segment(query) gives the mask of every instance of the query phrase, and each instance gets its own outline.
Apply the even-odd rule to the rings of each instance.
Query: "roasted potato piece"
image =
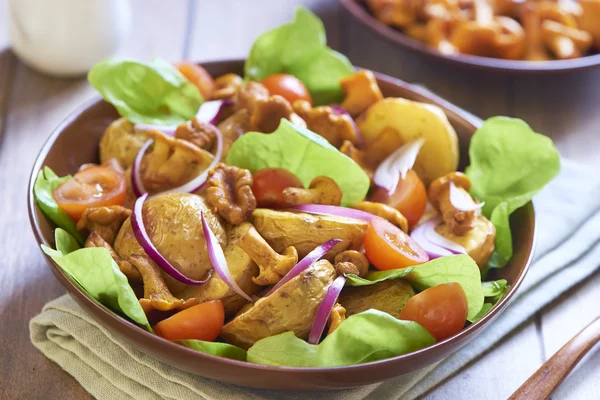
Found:
[[[346,310],[346,317],[371,309],[374,309],[385,312],[397,318],[408,301],[415,293],[411,285],[407,282],[401,279],[389,280],[366,286],[354,287],[345,287],[341,293],[338,301]]]
[[[253,214],[251,220],[258,232],[278,253],[283,253],[287,247],[293,246],[297,250],[299,259],[301,259],[318,246],[329,240],[338,238],[343,241],[337,245],[324,257],[331,261],[340,252],[348,249],[357,250],[361,247],[367,223],[363,221],[340,217],[315,215],[303,213],[297,213],[267,209],[256,209]]]
[[[126,169],[132,165],[137,154],[143,145],[148,139],[146,132],[134,129],[134,124],[125,118],[119,118],[109,125],[105,131],[100,141],[99,146],[100,159],[101,163],[113,158],[117,159],[122,168]]]
[[[283,285],[268,297],[261,298],[252,306],[237,316],[223,327],[221,335],[224,340],[237,346],[247,349],[260,339],[281,333],[291,331],[300,338],[306,339],[309,333],[319,306],[336,275],[332,264],[324,259],[313,264],[300,274]]]
[[[436,231],[443,236],[459,244],[464,247],[467,253],[477,264],[481,268],[485,266],[489,260],[494,250],[495,234],[495,227],[488,219],[482,216],[477,216],[473,221],[473,227],[463,235],[459,236],[452,233],[448,225],[442,223],[436,227]]]
[[[233,278],[240,288],[247,294],[251,296],[259,292],[260,287],[254,284],[252,279],[258,275],[258,266],[252,261],[250,257],[235,244],[245,229],[243,225],[232,227],[228,235],[227,245],[224,249],[224,253],[227,264]],[[211,277],[204,285],[198,286],[186,286],[181,290],[174,293],[182,299],[196,299],[198,303],[213,300],[222,300],[227,318],[236,314],[247,301],[232,290],[221,279],[217,274],[213,273]]]
[[[167,193],[158,195],[147,200],[143,208],[143,216],[146,229],[151,240],[158,250],[172,265],[189,278],[197,280],[205,278],[212,266],[207,252],[201,220],[202,211],[206,219],[222,246],[226,244],[226,234],[219,220],[202,197],[196,195],[180,193]],[[114,249],[119,256],[126,260],[133,255],[147,256],[134,236],[129,218],[124,223],[115,240]],[[177,293],[184,285],[163,273],[170,290]]]
[[[420,138],[424,138],[425,142],[416,160],[414,168],[423,181],[427,185],[437,178],[457,169],[459,158],[458,138],[454,129],[450,124],[444,112],[437,106],[412,101],[400,98],[387,98],[376,103],[368,109],[358,118],[357,123],[367,147],[377,141],[380,135],[387,128],[392,128],[399,138],[402,144]]]

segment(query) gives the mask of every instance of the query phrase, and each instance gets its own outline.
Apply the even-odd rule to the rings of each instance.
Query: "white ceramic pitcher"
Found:
[[[116,52],[118,48],[126,39],[130,31],[132,20],[132,8],[130,0],[9,0],[9,29],[13,50],[24,63],[44,73],[57,76],[75,76],[85,74],[92,65]]]

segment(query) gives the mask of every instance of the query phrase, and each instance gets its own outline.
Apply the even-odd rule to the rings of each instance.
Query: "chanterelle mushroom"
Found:
[[[336,303],[332,309],[329,319],[329,326],[327,334],[328,335],[332,334],[341,324],[346,318],[346,311],[344,307],[340,304]]]
[[[471,186],[470,180],[464,173],[458,172],[452,172],[435,180],[430,186],[428,190],[429,199],[433,207],[440,212],[445,223],[453,234],[460,236],[465,234],[473,228],[473,221],[478,214],[478,210],[464,211],[457,210],[450,200],[450,183],[452,182],[465,197],[471,198],[468,192]]]
[[[254,283],[265,286],[274,284],[280,281],[283,276],[287,274],[298,261],[298,254],[296,250],[293,246],[288,247],[281,255],[274,251],[271,247],[250,223],[245,223],[240,226],[242,230],[235,244],[250,256],[251,259],[258,265],[260,272],[258,276],[252,278]]]
[[[408,233],[408,222],[406,218],[401,212],[396,209],[385,204],[376,202],[363,201],[354,205],[353,208],[370,213],[377,216],[381,217],[385,219],[394,225],[400,228],[403,232]]]
[[[310,184],[309,189],[290,187],[284,189],[282,193],[284,199],[286,203],[292,205],[313,204],[332,205],[339,206],[343,195],[342,191],[332,178],[320,176],[313,179]]]
[[[372,72],[368,70],[361,70],[340,80],[340,85],[345,95],[346,96],[341,105],[352,117],[356,117],[373,104],[382,99],[383,95]]]
[[[369,262],[365,255],[355,250],[346,250],[336,255],[334,259],[336,270],[339,275],[349,273],[358,275],[362,277],[366,275],[368,271],[369,267]]]
[[[467,253],[477,264],[481,269],[485,266],[489,260],[494,250],[495,234],[495,226],[486,218],[480,215],[475,217],[472,223],[472,228],[463,235],[456,235],[445,222],[436,227],[436,231],[443,236],[459,244],[465,249]]]
[[[358,136],[352,119],[349,115],[337,113],[331,106],[324,106],[312,107],[308,101],[304,100],[296,100],[293,105],[295,111],[306,123],[308,129],[322,136],[330,142],[334,147],[339,148],[346,139],[355,144],[358,144]]]
[[[119,230],[124,222],[131,214],[131,210],[121,206],[106,206],[104,207],[91,207],[85,210],[81,218],[77,223],[77,229],[80,231],[86,230],[90,232],[95,232],[105,241],[112,246]]]
[[[208,151],[212,151],[217,135],[217,128],[213,125],[207,122],[202,121],[197,118],[192,118],[192,119],[179,125],[175,131],[175,137],[190,142],[200,148]]]
[[[215,79],[214,83],[215,85],[215,90],[212,97],[214,99],[225,99],[233,97],[239,89],[243,84],[243,80],[238,74],[228,73]]]

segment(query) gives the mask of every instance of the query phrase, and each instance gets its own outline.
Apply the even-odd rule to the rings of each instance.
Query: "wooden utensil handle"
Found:
[[[593,346],[595,344],[600,341],[600,318],[598,318],[585,328],[574,337],[540,367],[508,400],[537,400],[548,399],[551,394],[563,381],[574,367]]]

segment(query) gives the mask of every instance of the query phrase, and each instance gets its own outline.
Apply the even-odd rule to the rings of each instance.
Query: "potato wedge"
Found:
[[[437,106],[408,100],[401,98],[387,98],[377,102],[364,112],[357,120],[358,127],[367,146],[377,142],[379,136],[386,128],[394,130],[399,137],[399,142],[403,144],[422,137],[425,142],[416,160],[414,168],[423,181],[427,185],[437,178],[458,168],[459,156],[458,137],[443,111]]]

